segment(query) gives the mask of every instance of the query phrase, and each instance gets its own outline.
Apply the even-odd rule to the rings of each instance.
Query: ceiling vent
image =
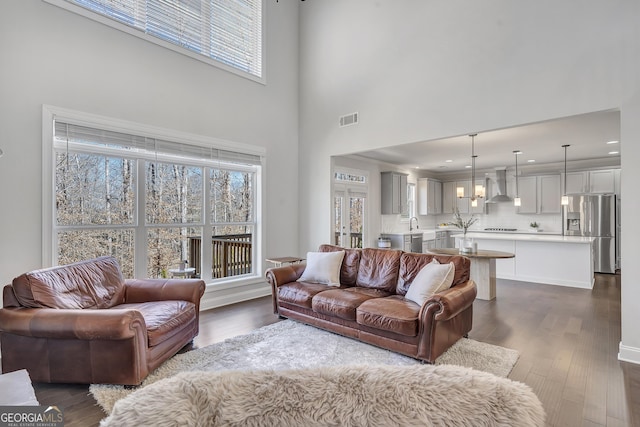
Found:
[[[353,125],[358,123],[358,113],[356,112],[340,117],[339,122],[340,127],[343,127]]]

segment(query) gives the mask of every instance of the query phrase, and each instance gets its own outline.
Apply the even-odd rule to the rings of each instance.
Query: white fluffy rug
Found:
[[[543,427],[545,422],[544,409],[536,396],[527,385],[468,368],[450,366],[380,366],[349,366],[276,371],[185,372],[146,387],[117,402],[110,416],[101,422],[101,426],[168,426],[172,425],[207,426],[409,426],[497,426]]]
[[[280,370],[352,365],[421,365],[418,360],[405,356],[291,320],[285,320],[259,329],[249,334],[232,338],[216,344],[177,355],[167,361],[147,377],[141,386],[143,388],[159,380],[187,371],[215,371],[267,369]],[[436,365],[449,364],[464,366],[506,377],[514,366],[519,356],[517,351],[496,346],[468,339],[462,339],[436,360]],[[125,397],[133,391],[117,385],[94,385],[90,385],[90,391],[106,413],[110,413],[116,401]]]

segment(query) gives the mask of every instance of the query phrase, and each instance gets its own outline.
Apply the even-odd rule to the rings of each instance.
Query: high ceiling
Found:
[[[515,161],[514,149],[522,152],[517,161],[521,165],[558,163],[564,161],[564,144],[571,144],[566,153],[568,161],[587,160],[617,157],[618,163],[622,144],[607,144],[608,141],[620,141],[620,115],[618,111],[608,111],[587,114],[493,131],[479,132],[475,138],[476,168],[480,170],[514,165]],[[463,171],[471,165],[471,138],[467,135],[454,137],[421,142],[358,153],[359,156],[397,165],[409,169],[417,169],[439,173]],[[619,152],[614,155],[609,152]]]

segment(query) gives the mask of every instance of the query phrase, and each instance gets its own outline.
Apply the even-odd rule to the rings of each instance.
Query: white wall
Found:
[[[301,5],[300,192],[300,250],[311,250],[328,239],[330,227],[330,180],[318,178],[327,175],[331,157],[370,149],[495,129],[608,109],[619,109],[621,113],[623,203],[622,220],[626,236],[640,236],[640,225],[633,217],[640,207],[640,190],[631,183],[640,181],[640,169],[634,165],[640,157],[640,80],[640,36],[637,23],[640,18],[640,3],[633,0],[580,0],[521,2],[490,0],[479,2],[455,0],[445,2],[380,0],[374,1],[341,0],[337,1],[308,1]],[[622,334],[621,357],[640,362],[640,297],[640,264],[626,261],[622,279]],[[357,126],[338,128],[338,116],[358,111],[360,122]],[[626,260],[640,255],[632,239],[622,237],[622,251]]]
[[[298,148],[298,3],[266,1],[266,85],[260,84],[137,38],[39,0],[10,0],[0,2],[0,147],[6,153],[0,160],[0,283],[4,284],[23,272],[41,267],[41,187],[42,103],[222,139],[265,147],[267,151],[265,208],[266,256],[298,255],[298,241],[295,231],[298,223],[297,170],[295,164]]]

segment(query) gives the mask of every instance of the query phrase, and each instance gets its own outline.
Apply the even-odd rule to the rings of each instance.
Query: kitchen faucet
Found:
[[[417,217],[411,217],[410,220],[410,225],[409,229],[411,233],[412,229],[413,231],[412,222],[415,218],[416,222],[416,229],[419,229],[419,226]]]

